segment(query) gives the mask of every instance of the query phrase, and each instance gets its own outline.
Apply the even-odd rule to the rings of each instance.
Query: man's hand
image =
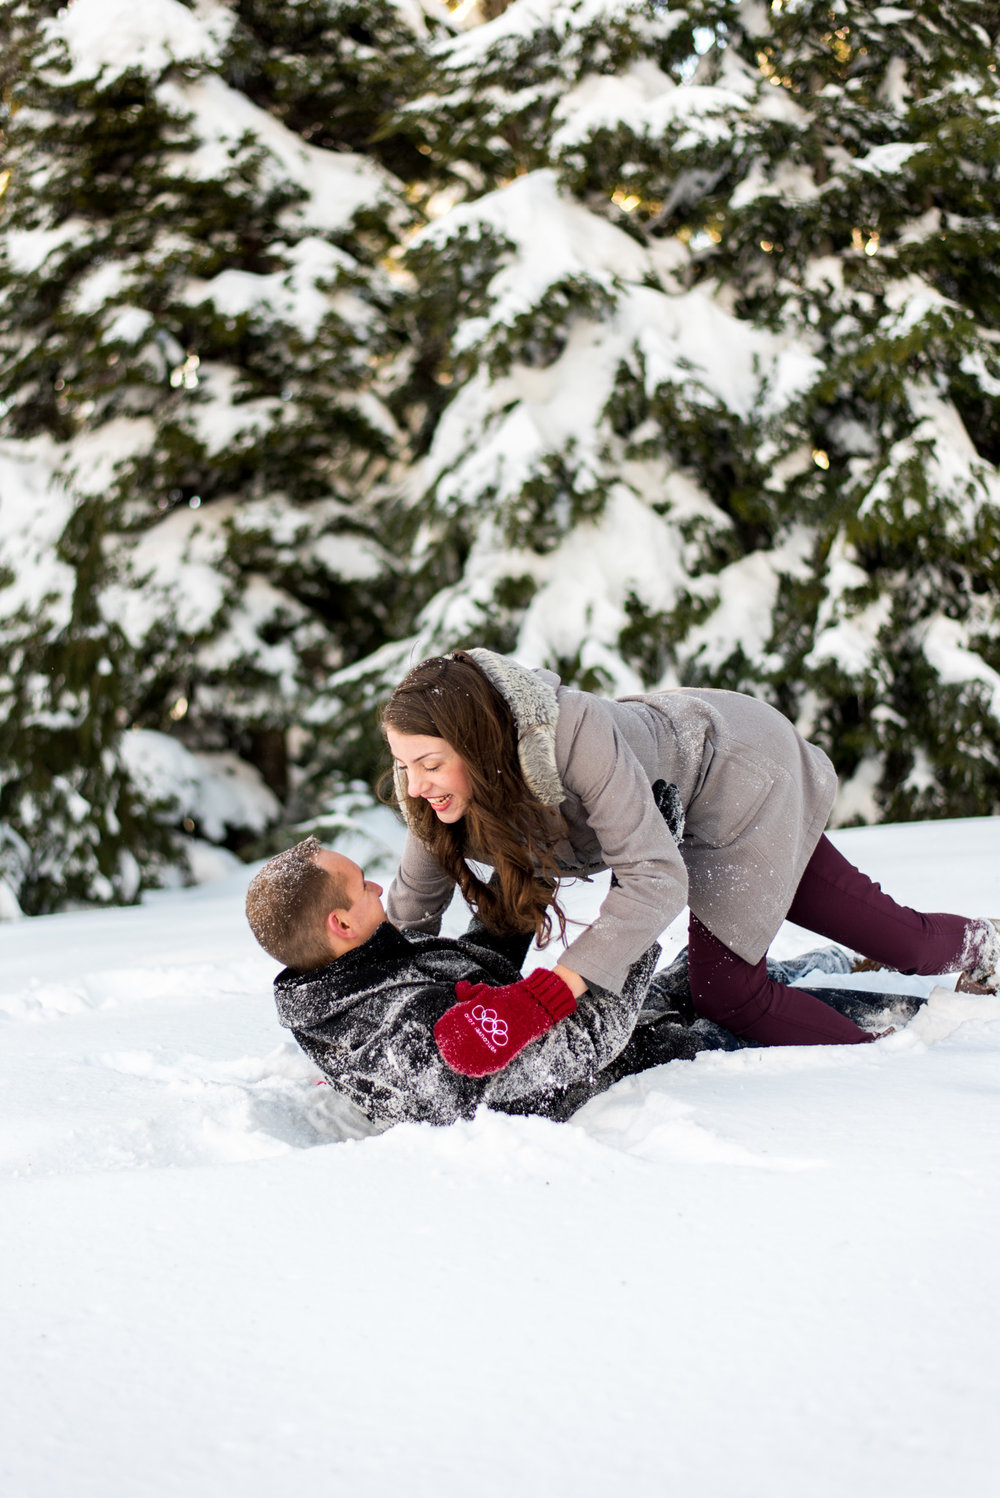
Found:
[[[500,1071],[526,1046],[576,1009],[576,1000],[567,984],[553,972],[540,968],[518,982],[502,987],[460,982],[456,985],[457,1004],[445,1012],[434,1028],[435,1039],[442,1057],[451,1069],[463,1075],[479,1077]]]

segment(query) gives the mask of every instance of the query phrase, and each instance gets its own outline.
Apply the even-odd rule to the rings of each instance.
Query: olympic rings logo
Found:
[[[477,1023],[484,1038],[492,1039],[497,1047],[507,1046],[508,1040],[508,1027],[506,1021],[499,1017],[494,1009],[478,1004],[471,1009],[471,1016]]]

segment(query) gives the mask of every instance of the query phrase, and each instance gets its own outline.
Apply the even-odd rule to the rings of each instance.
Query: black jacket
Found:
[[[351,1099],[372,1121],[386,1126],[406,1120],[444,1124],[472,1116],[480,1104],[508,1113],[537,1113],[562,1120],[624,1073],[655,1062],[647,1058],[633,1067],[622,1057],[636,1024],[660,950],[655,945],[632,968],[621,996],[592,990],[579,999],[577,1010],[517,1056],[503,1071],[486,1078],[467,1078],[452,1071],[441,1058],[433,1037],[433,1025],[456,1000],[455,983],[461,979],[498,985],[516,981],[531,938],[524,936],[495,936],[476,924],[459,940],[401,931],[386,922],[361,946],[320,969],[301,974],[285,969],[274,981],[279,1019],[338,1091]],[[679,1027],[677,1055],[692,1054]],[[662,1049],[654,1061],[671,1059]]]

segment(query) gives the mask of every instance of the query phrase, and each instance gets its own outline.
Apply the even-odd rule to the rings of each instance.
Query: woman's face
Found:
[[[441,822],[451,824],[462,819],[472,800],[472,786],[463,760],[446,740],[429,736],[405,734],[387,726],[386,735],[390,750],[398,766],[405,772],[408,794],[412,799],[425,799]]]

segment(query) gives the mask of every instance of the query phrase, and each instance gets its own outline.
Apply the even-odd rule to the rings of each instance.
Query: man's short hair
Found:
[[[327,964],[334,959],[327,928],[327,917],[333,909],[349,909],[351,904],[344,883],[315,862],[324,847],[315,836],[310,837],[270,859],[251,880],[246,896],[246,914],[255,938],[269,954],[287,967],[300,972],[309,971]]]

